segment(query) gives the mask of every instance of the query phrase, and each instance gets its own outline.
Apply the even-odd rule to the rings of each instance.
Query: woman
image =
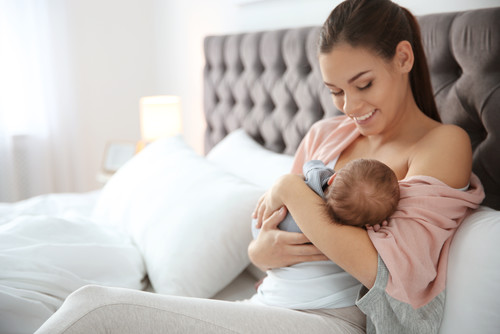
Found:
[[[427,67],[416,20],[408,11],[388,1],[355,0],[342,3],[334,10],[321,30],[319,62],[325,85],[329,88],[335,105],[347,116],[319,122],[310,131],[299,148],[295,158],[294,171],[298,171],[303,162],[312,159],[327,161],[338,159],[334,169],[340,169],[348,162],[358,158],[370,158],[382,161],[395,171],[403,191],[399,212],[393,215],[388,226],[369,231],[332,223],[320,209],[310,210],[311,207],[320,207],[321,202],[304,185],[300,176],[292,175],[284,176],[261,200],[255,214],[260,221],[284,205],[293,215],[302,231],[315,246],[303,246],[306,237],[287,236],[264,223],[262,237],[251,244],[249,250],[252,261],[264,269],[285,266],[322,257],[321,252],[356,278],[366,287],[358,298],[357,305],[367,316],[367,331],[385,333],[432,333],[438,331],[443,311],[447,252],[449,243],[460,218],[453,214],[453,209],[473,207],[482,201],[483,193],[477,178],[471,176],[471,150],[468,135],[459,127],[441,124],[434,101]],[[463,191],[468,190],[469,198],[462,202]],[[443,206],[444,198],[454,201],[447,207]],[[440,194],[435,197],[431,195],[436,191]]]
[[[475,208],[482,201],[483,193],[477,179],[471,175],[471,149],[467,134],[458,127],[440,124],[430,85],[429,76],[416,22],[410,12],[387,0],[347,0],[333,10],[321,30],[319,63],[325,84],[330,90],[335,104],[346,116],[319,122],[310,131],[297,152],[293,172],[299,172],[305,160],[315,158],[328,162],[337,159],[335,170],[358,158],[373,158],[383,162],[394,170],[401,184],[401,210],[397,211],[387,225],[370,230],[334,224],[323,211],[321,201],[297,175],[286,175],[275,184],[259,202],[254,216],[263,222],[259,237],[249,246],[249,254],[253,262],[262,269],[276,268],[306,261],[331,259],[360,281],[365,286],[356,305],[342,308],[299,311],[239,303],[155,295],[137,291],[94,287],[83,288],[68,298],[60,310],[40,328],[39,333],[159,332],[202,333],[362,333],[366,331],[384,333],[436,333],[442,316],[447,249],[454,231],[469,208]],[[304,234],[280,231],[276,227],[286,214],[284,206],[291,212]],[[427,196],[429,192],[438,193],[437,197]]]

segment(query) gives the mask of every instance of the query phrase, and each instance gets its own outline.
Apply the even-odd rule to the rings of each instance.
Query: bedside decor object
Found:
[[[114,173],[129,160],[133,157],[136,152],[136,145],[134,142],[120,141],[111,141],[107,143],[107,145],[104,154],[102,166],[96,177],[97,181],[103,184],[105,184]]]
[[[151,142],[160,138],[170,137],[181,133],[182,129],[180,103],[180,97],[169,95],[160,95],[158,96],[154,96],[142,97],[140,100],[140,123],[141,139],[136,150],[139,151],[146,145]]]
[[[132,142],[116,141],[109,142],[105,151],[105,154],[103,162],[103,168],[102,168],[104,172],[113,173],[115,172],[131,158],[132,158],[135,152],[135,147]]]

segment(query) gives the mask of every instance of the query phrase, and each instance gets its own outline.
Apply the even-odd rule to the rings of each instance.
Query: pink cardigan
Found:
[[[437,179],[427,176],[414,176],[400,181],[401,198],[397,210],[388,220],[388,226],[381,228],[378,232],[368,231],[370,238],[389,271],[390,275],[386,290],[388,295],[415,308],[425,305],[445,289],[448,250],[454,233],[469,211],[478,207],[485,195],[479,179],[472,174],[468,191],[453,189]],[[327,163],[337,156],[360,135],[354,122],[346,116],[340,116],[318,122],[313,126],[298,148],[292,169],[293,173],[300,174],[305,161],[317,159]]]

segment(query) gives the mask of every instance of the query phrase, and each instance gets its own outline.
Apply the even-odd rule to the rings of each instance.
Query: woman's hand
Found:
[[[265,193],[261,196],[253,212],[252,217],[257,220],[256,228],[261,228],[263,221],[267,219],[276,211],[284,206],[283,202],[280,197],[281,186],[285,179],[286,175],[277,180],[275,184]]]
[[[279,205],[279,201],[275,197],[274,201],[272,197],[273,196],[272,189],[270,189],[261,196],[258,201],[255,209],[252,214],[252,218],[257,220],[256,228],[261,228],[263,221],[267,219],[275,212],[279,209],[283,208],[283,204]]]
[[[328,260],[328,258],[318,250],[315,246],[311,244],[307,237],[301,233],[288,232],[279,230],[277,226],[285,218],[287,211],[283,205],[280,210],[273,212],[263,223],[260,232],[257,238],[251,242],[248,249],[248,253],[252,263],[264,271],[269,269],[289,266],[295,264],[308,261],[315,261]]]

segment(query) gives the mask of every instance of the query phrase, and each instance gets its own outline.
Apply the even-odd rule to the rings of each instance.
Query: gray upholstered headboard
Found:
[[[333,105],[330,95],[322,82],[317,61],[316,45],[320,27],[299,28],[219,36],[210,36],[205,38],[204,103],[207,126],[205,138],[206,152],[231,131],[242,127],[253,137],[267,148],[274,151],[293,154],[302,138],[313,123],[321,119],[340,113]],[[469,133],[474,150],[474,171],[482,180],[487,196],[483,204],[500,210],[500,7],[462,12],[427,15],[419,17],[424,45],[426,49],[436,99],[443,122],[458,124]]]

